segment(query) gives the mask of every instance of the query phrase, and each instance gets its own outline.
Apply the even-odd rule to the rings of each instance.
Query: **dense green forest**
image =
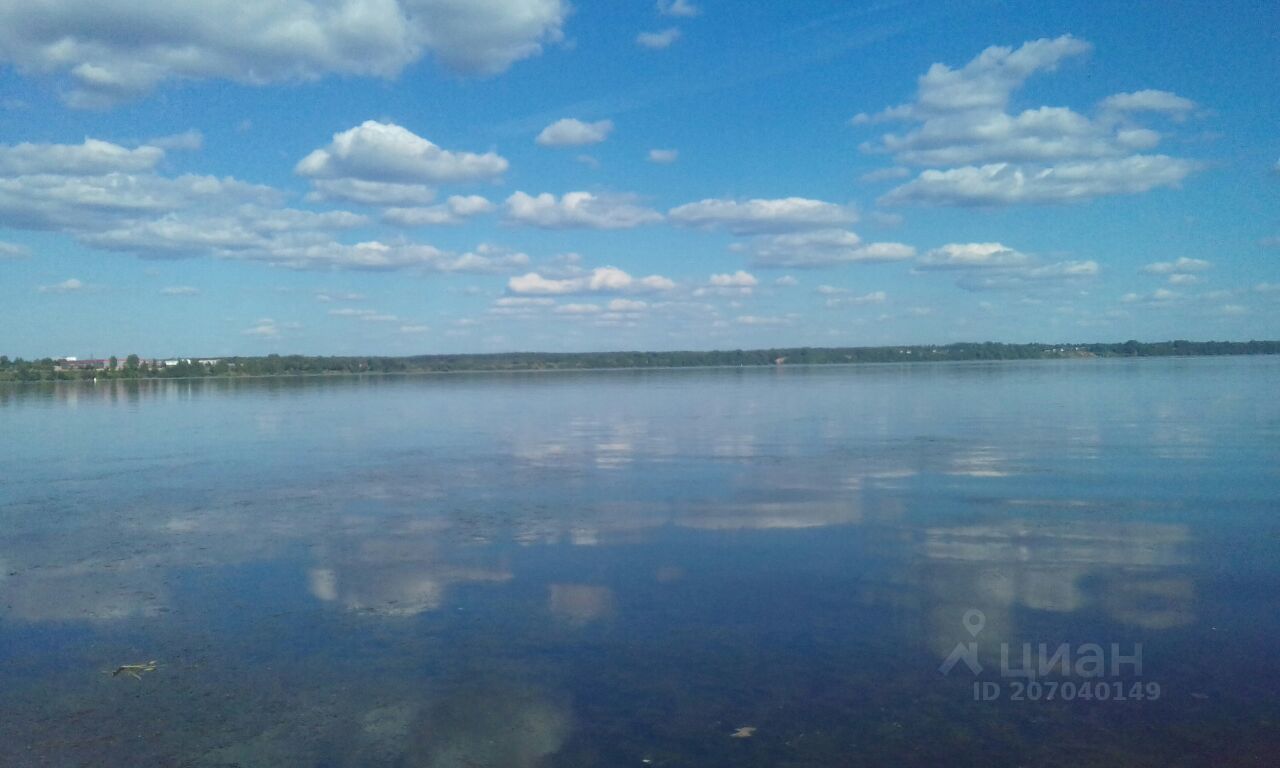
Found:
[[[579,370],[586,369],[733,366],[875,363],[1082,358],[1280,354],[1280,341],[1217,342],[1173,341],[1148,343],[1131,341],[1121,343],[1053,344],[960,343],[945,345],[820,348],[814,347],[711,351],[466,354],[399,357],[330,357],[275,354],[261,357],[231,357],[214,360],[143,361],[133,355],[98,368],[76,368],[50,358],[30,360],[0,356],[0,381],[35,381],[101,379],[176,378],[219,376],[329,375],[363,373],[417,373],[474,371]]]

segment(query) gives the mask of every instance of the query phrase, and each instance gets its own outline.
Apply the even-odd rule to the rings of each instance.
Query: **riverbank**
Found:
[[[1177,341],[1070,344],[1008,344],[992,342],[868,347],[808,347],[747,350],[552,353],[534,352],[410,356],[406,357],[273,355],[254,357],[224,357],[212,363],[203,358],[182,358],[165,365],[122,363],[95,369],[66,369],[52,358],[30,361],[0,357],[0,381],[68,381],[334,375],[369,373],[427,373],[716,367],[741,367],[836,364],[1139,357],[1173,357],[1280,354],[1280,341]]]

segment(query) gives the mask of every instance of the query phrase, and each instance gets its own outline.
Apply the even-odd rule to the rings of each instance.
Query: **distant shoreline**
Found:
[[[901,363],[1161,357],[1280,355],[1280,341],[1204,342],[1179,341],[1072,344],[957,343],[945,345],[910,345],[867,347],[810,347],[705,351],[534,353],[495,353],[393,357],[273,355],[254,357],[194,358],[142,361],[135,358],[84,361],[47,358],[29,361],[0,356],[0,383],[11,382],[233,378],[314,377],[368,374],[410,374],[767,367]]]
[[[769,365],[699,365],[667,366],[543,368],[476,369],[341,372],[172,376],[74,378],[27,381],[0,379],[0,386],[12,384],[106,384],[140,382],[244,381],[248,382],[281,379],[344,379],[366,377],[413,377],[483,375],[487,376],[537,374],[553,375],[560,374],[615,373],[647,371],[661,372],[684,371],[712,371],[827,368],[892,366],[907,365],[918,367],[933,365],[956,365],[968,363],[1020,363],[1058,361],[1111,361],[1145,359],[1200,359],[1274,356],[1280,353],[1229,353],[1209,355],[1151,355],[1127,357],[1053,358],[938,360],[867,362],[801,363],[783,366]]]

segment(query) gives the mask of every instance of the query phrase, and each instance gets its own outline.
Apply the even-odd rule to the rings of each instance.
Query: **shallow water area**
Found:
[[[1280,610],[1280,358],[1254,357],[196,381],[0,387],[0,764],[19,766],[936,766],[1271,765],[1280,750]],[[1042,645],[1058,663],[1029,683],[1024,648],[1036,667]],[[135,676],[112,671],[155,659],[156,669]]]

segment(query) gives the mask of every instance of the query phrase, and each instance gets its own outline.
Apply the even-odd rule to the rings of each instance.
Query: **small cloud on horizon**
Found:
[[[67,294],[81,292],[88,288],[87,284],[76,278],[70,278],[57,284],[41,286],[37,289],[39,293],[54,294]]]
[[[670,47],[674,42],[680,38],[681,34],[680,29],[673,27],[655,32],[642,32],[637,35],[636,39],[636,43],[642,47],[654,50],[664,49]]]

